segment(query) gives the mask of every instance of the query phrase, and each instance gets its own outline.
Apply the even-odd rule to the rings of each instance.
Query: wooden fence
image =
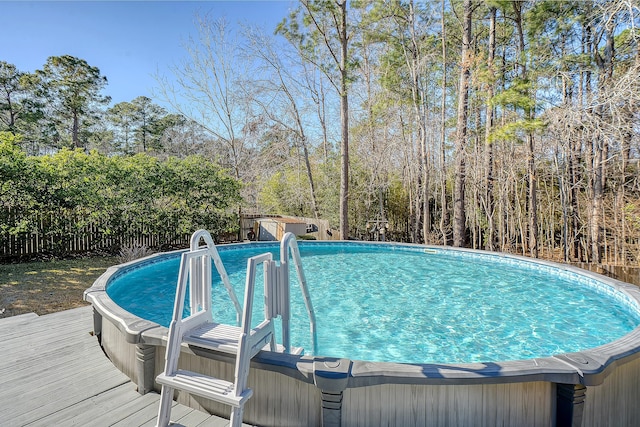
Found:
[[[102,251],[115,254],[120,248],[142,246],[159,250],[189,247],[190,233],[180,233],[170,224],[142,224],[138,221],[127,223],[113,231],[106,222],[92,222],[79,226],[81,219],[76,216],[52,216],[31,219],[32,225],[29,232],[16,233],[0,232],[0,263],[18,259],[29,259],[47,255],[64,256]],[[575,266],[609,276],[619,280],[640,286],[640,268],[603,264],[573,263]],[[318,226],[318,232],[308,233],[319,240],[337,239],[337,232],[331,236],[326,232],[331,230],[327,221],[308,218],[300,218]],[[244,214],[239,223],[242,239],[246,238],[248,231],[253,229],[256,219],[267,217],[279,217],[274,215]],[[237,235],[218,235],[221,241],[234,241]],[[3,220],[8,221],[6,215]]]
[[[0,262],[23,259],[32,259],[50,255],[59,256],[97,252],[117,253],[121,248],[143,246],[158,250],[165,250],[188,247],[191,233],[180,233],[170,222],[159,224],[144,220],[138,216],[128,221],[119,217],[113,221],[105,220],[89,220],[80,214],[66,213],[44,215],[38,214],[25,218],[12,216],[13,212],[3,211],[0,215],[0,224],[8,226],[0,229]],[[328,221],[308,218],[300,218],[316,225],[317,231],[307,234],[319,240],[336,239],[337,233],[332,236]],[[256,219],[270,216],[271,215],[243,215],[239,222],[240,240],[246,239],[248,231],[253,229]],[[26,218],[28,231],[18,232],[9,232],[8,224],[16,224]],[[224,233],[214,237],[221,242],[238,241],[238,233]]]
[[[618,280],[640,286],[640,268],[634,267],[615,265],[600,264],[580,263],[572,263],[572,265],[594,272],[608,276]]]
[[[105,221],[98,221],[88,222],[73,215],[67,216],[30,218],[29,231],[16,233],[0,232],[0,261],[35,258],[48,255],[63,256],[101,251],[112,253],[118,252],[121,248],[141,246],[162,250],[189,246],[190,233],[180,233],[168,224],[161,225],[136,222],[124,222],[115,228]]]

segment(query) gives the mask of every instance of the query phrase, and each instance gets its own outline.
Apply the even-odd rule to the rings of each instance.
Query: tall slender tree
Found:
[[[112,143],[113,149],[117,152],[124,154],[134,154],[134,106],[129,102],[120,102],[107,110],[106,118],[114,127],[114,138]]]
[[[440,97],[441,95],[440,134],[440,203],[441,207],[440,228],[440,232],[443,245],[448,245],[450,240],[450,218],[447,194],[446,175],[446,133],[447,111],[446,107],[447,103],[447,83],[448,79],[447,66],[447,50],[446,35],[447,35],[445,22],[446,6],[445,0],[441,0],[441,19],[440,23],[441,37],[441,45],[442,67],[441,88]]]
[[[0,60],[0,131],[8,131],[15,135],[22,134],[21,145],[34,154],[39,152],[39,143],[47,137],[41,125],[44,117],[44,110],[43,103],[34,96],[33,89],[34,76],[29,73],[19,71],[15,65]]]
[[[484,207],[487,220],[486,245],[486,249],[491,251],[495,250],[494,200],[493,193],[494,180],[493,171],[494,164],[493,149],[493,142],[491,139],[491,133],[493,126],[493,116],[494,108],[491,102],[487,102],[485,109],[485,167],[486,171],[485,186],[485,194]],[[487,99],[490,101],[494,94],[495,76],[494,69],[494,65],[496,46],[496,21],[497,9],[495,5],[490,5],[489,10],[489,34],[487,60],[488,77],[487,90]]]
[[[349,56],[349,44],[351,36],[347,26],[349,22],[347,0],[326,1],[318,0],[302,0],[300,7],[296,10],[278,26],[277,32],[283,35],[296,47],[303,58],[312,63],[325,73],[339,95],[340,99],[341,156],[340,201],[340,237],[347,240],[349,236],[349,84],[351,77],[352,60]]]
[[[472,61],[472,21],[473,5],[471,0],[464,0],[462,7],[462,39],[460,61],[456,133],[455,140],[455,169],[454,202],[453,245],[459,247],[465,246],[467,242],[466,224],[465,201],[466,157],[466,151],[468,128],[468,119],[469,107],[468,103],[470,78]]]
[[[535,161],[535,142],[532,127],[526,126],[527,167],[528,179],[528,215],[529,219],[528,228],[528,240],[529,252],[532,257],[538,257],[539,248],[538,243],[537,181]],[[524,19],[524,3],[520,1],[513,1],[514,21],[518,39],[518,59],[519,77],[523,85],[524,91],[523,95],[528,99],[532,99],[533,95],[530,89],[530,83],[528,69],[528,54],[525,44]],[[524,123],[531,123],[535,113],[534,102],[524,104]]]
[[[149,98],[145,96],[139,96],[132,100],[131,103],[134,109],[134,118],[136,125],[135,133],[136,141],[140,151],[145,152],[152,149],[156,149],[160,148],[160,141],[163,132],[167,125],[162,119],[167,113],[165,109],[157,105]]]
[[[82,128],[90,123],[93,115],[97,114],[102,106],[110,103],[110,97],[101,94],[102,89],[107,85],[107,78],[101,75],[99,68],[90,65],[84,60],[68,55],[54,56],[48,58],[42,70],[37,70],[36,74],[39,79],[39,95],[45,100],[47,105],[51,110],[51,116],[59,138],[63,139],[68,136],[72,145],[79,148],[83,148],[86,141],[82,141],[80,136]]]
[[[16,123],[19,119],[22,109],[20,102],[20,98],[26,90],[20,81],[23,74],[17,70],[16,66],[0,60],[0,130],[6,130],[16,135]]]

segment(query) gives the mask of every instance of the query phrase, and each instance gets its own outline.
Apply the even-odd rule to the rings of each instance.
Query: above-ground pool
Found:
[[[446,250],[429,251],[408,247],[384,245],[301,243],[301,257],[317,319],[319,355],[373,361],[412,363],[455,363],[500,361],[548,357],[556,354],[580,351],[611,342],[630,332],[640,324],[640,317],[636,303],[623,294],[610,292],[608,286],[577,274],[509,258],[487,259],[476,254]],[[147,265],[115,279],[107,289],[108,295],[121,307],[138,316],[168,327],[171,319],[179,265],[179,254],[173,258]],[[243,247],[220,247],[219,252],[238,298],[243,300],[247,258],[270,250],[278,258],[279,246],[274,244]],[[292,343],[310,350],[308,319],[295,276],[292,276]],[[236,313],[220,280],[213,283],[214,321],[234,325]],[[259,309],[254,312],[256,325],[264,318]],[[260,293],[256,297],[257,305],[263,297]]]
[[[318,354],[310,353],[309,319],[294,274],[291,283],[291,344],[307,349],[304,356],[262,352],[252,364],[254,397],[247,403],[245,420],[261,425],[313,425],[383,425],[387,419],[405,419],[392,425],[434,425],[478,423],[494,426],[504,416],[510,425],[562,425],[568,420],[577,425],[598,425],[604,418],[609,425],[614,414],[622,422],[640,419],[632,399],[638,387],[625,385],[631,375],[640,379],[640,362],[636,362],[640,341],[640,292],[633,286],[568,266],[497,253],[415,245],[350,242],[298,242],[317,322]],[[181,252],[172,252],[111,268],[85,293],[96,309],[95,328],[108,355],[146,391],[157,387],[152,380],[162,368],[166,332],[172,313]],[[247,258],[270,251],[279,259],[279,245],[266,243],[219,245],[218,250],[239,300],[243,297]],[[214,321],[235,324],[235,310],[214,269],[213,298]],[[207,360],[216,374],[232,366],[225,357],[214,352],[184,348],[197,364]],[[610,397],[599,397],[608,386],[625,395],[623,401],[612,403]],[[196,406],[224,415],[229,411],[211,403],[199,401]],[[264,409],[275,404],[269,390],[280,386],[278,410]],[[257,294],[254,315],[259,322],[262,294]],[[603,409],[623,405],[624,410]],[[291,407],[309,405],[306,410]]]

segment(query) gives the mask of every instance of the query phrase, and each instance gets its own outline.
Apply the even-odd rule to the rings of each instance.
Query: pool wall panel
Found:
[[[410,385],[388,384],[347,389],[344,393],[342,416],[342,426],[347,427],[396,425],[401,426],[482,426],[511,425],[536,427],[553,425],[555,413],[555,390],[552,383],[544,382],[528,382],[524,383],[444,386],[436,385]]]
[[[640,425],[640,381],[640,359],[636,359],[628,363],[618,366],[604,381],[602,385],[587,387],[583,420],[583,427],[614,426],[635,426]]]
[[[102,345],[105,352],[114,365],[135,382],[137,375],[136,371],[135,348],[135,344],[128,343],[125,337],[119,329],[111,322],[103,317],[102,322]]]

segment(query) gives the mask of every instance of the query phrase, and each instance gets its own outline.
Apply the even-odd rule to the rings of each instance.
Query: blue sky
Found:
[[[32,72],[42,67],[49,56],[71,55],[85,60],[92,66],[98,67],[109,82],[103,93],[113,98],[112,103],[127,101],[142,95],[151,97],[156,82],[153,76],[157,74],[170,75],[169,67],[179,63],[186,55],[183,45],[189,36],[198,34],[194,22],[197,15],[209,14],[212,18],[225,17],[229,23],[246,23],[260,26],[270,33],[296,4],[288,0],[274,1],[201,1],[197,2],[177,1],[45,1],[41,2],[21,1],[0,2],[2,21],[0,28],[0,60],[13,64],[21,71]]]

